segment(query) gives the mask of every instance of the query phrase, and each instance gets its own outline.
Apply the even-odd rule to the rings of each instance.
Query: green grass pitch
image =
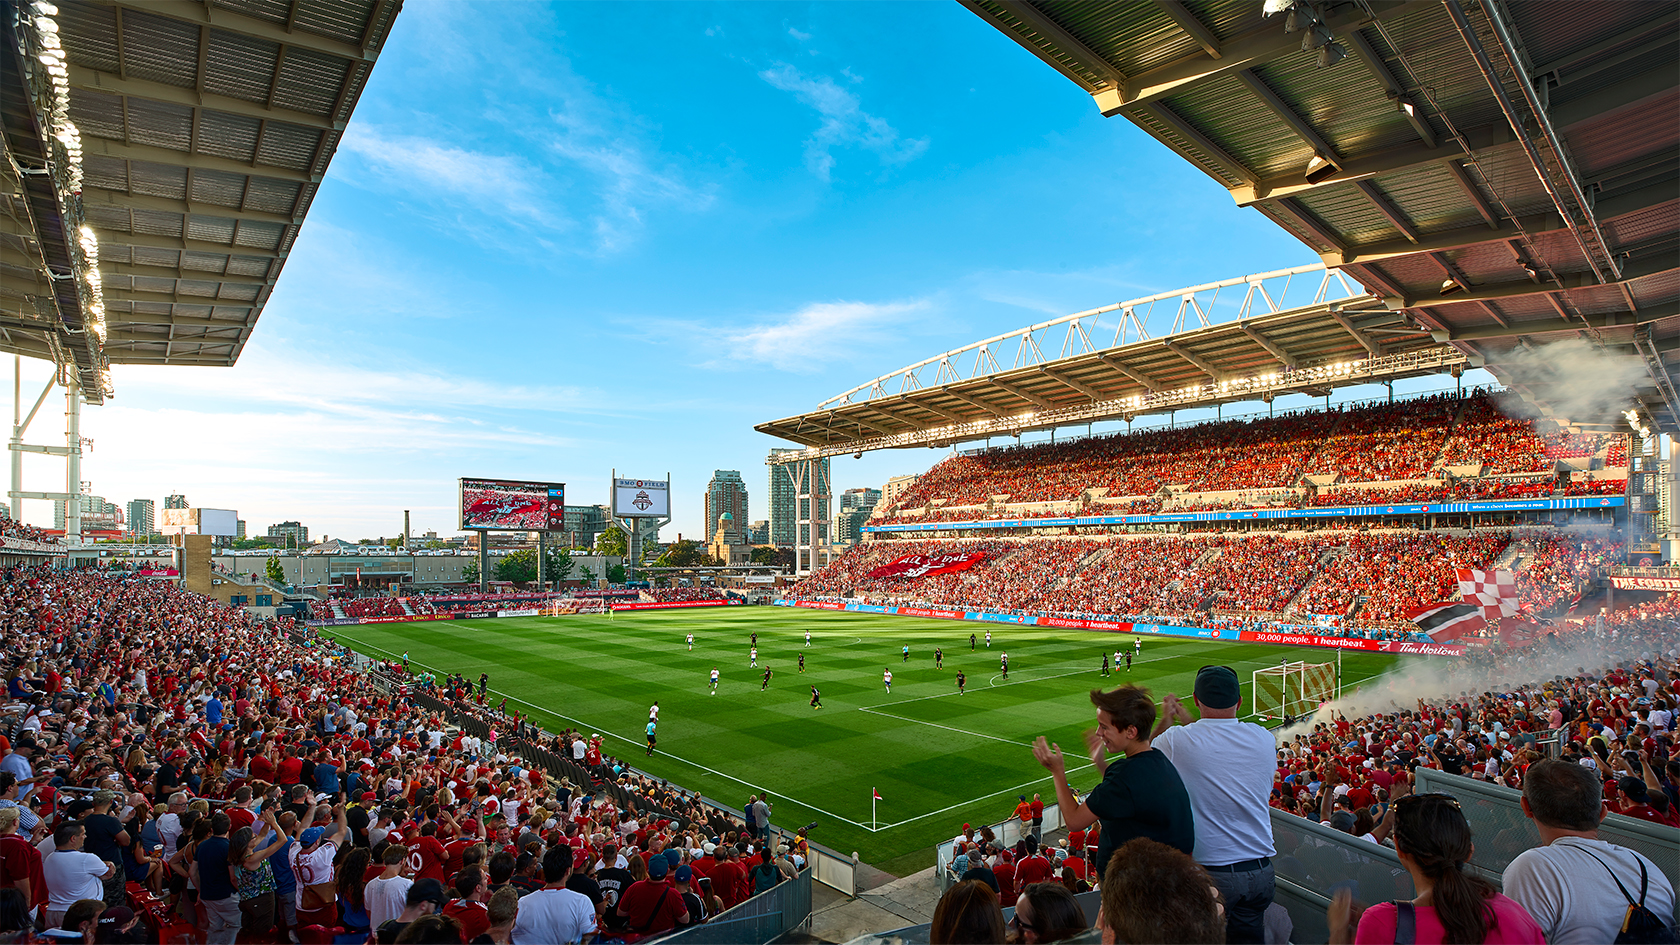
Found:
[[[1244,711],[1250,709],[1250,673],[1281,660],[1335,661],[1329,650],[1143,636],[1140,661],[1100,678],[1101,653],[1132,645],[1133,635],[994,624],[991,649],[983,642],[988,624],[765,607],[627,612],[617,614],[427,622],[324,628],[322,632],[370,655],[410,653],[412,665],[439,673],[489,674],[491,687],[551,731],[571,725],[608,736],[607,751],[643,770],[738,808],[752,792],[768,791],[774,804],[773,824],[790,828],[816,821],[813,839],[891,870],[919,868],[933,862],[925,849],[953,835],[963,822],[992,823],[1009,816],[1019,793],[1052,793],[1051,781],[1028,750],[1033,737],[1046,735],[1073,758],[1082,757],[1082,732],[1095,724],[1087,691],[1135,682],[1160,698],[1170,691],[1185,697],[1199,668],[1212,663],[1230,665],[1244,682]],[[1394,663],[1393,655],[1346,653],[1343,664],[1345,687],[1381,674]],[[646,758],[644,728],[652,701],[660,702],[659,752]],[[1076,788],[1095,784],[1087,761],[1069,761]],[[760,670],[748,668],[751,633],[758,633]],[[722,678],[715,697],[708,688],[709,670],[716,665]],[[967,694],[958,696],[954,680],[959,668],[967,674]],[[808,705],[812,683],[821,689],[823,708]],[[999,676],[999,656],[1010,656],[1010,678]],[[883,668],[894,672],[892,692],[883,691]],[[760,691],[765,665],[774,672],[768,691]],[[944,648],[944,669],[934,668],[934,647]],[[871,788],[882,795],[871,819]],[[969,651],[969,632],[979,636],[978,651]],[[683,640],[690,631],[697,637],[691,653]],[[799,653],[807,655],[806,673],[797,670]]]

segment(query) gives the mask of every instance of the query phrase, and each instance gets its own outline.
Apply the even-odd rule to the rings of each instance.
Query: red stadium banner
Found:
[[[959,610],[936,609],[905,606],[899,606],[893,610],[899,615],[948,619],[965,619],[968,615],[967,611]]]
[[[1036,624],[1040,626],[1050,626],[1067,628],[1129,632],[1133,629],[1133,623],[1088,619],[1041,616],[1036,618]]]
[[[428,614],[422,615],[418,614],[412,615],[406,614],[402,615],[365,617],[359,619],[360,624],[374,624],[412,622],[454,619],[455,615],[451,614]]]
[[[931,575],[964,571],[975,566],[986,559],[987,555],[983,552],[956,553],[956,552],[930,555],[914,554],[900,557],[885,565],[868,572],[870,578],[892,578],[913,579]]]
[[[730,602],[722,600],[706,600],[702,601],[639,602],[612,602],[612,609],[616,611],[700,607],[728,606]]]
[[[1673,578],[1628,576],[1612,575],[1611,580],[1613,588],[1621,589],[1672,592],[1680,591],[1680,579]]]
[[[803,608],[842,611],[846,609],[845,603],[798,600],[795,605]]]
[[[1428,643],[1413,641],[1389,641],[1355,638],[1324,636],[1308,633],[1291,633],[1245,630],[1240,633],[1240,640],[1247,642],[1310,646],[1402,654],[1426,655],[1461,656],[1465,653],[1465,646],[1453,644]]]

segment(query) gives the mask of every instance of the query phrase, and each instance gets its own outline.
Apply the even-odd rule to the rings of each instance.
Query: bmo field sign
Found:
[[[669,518],[669,482],[665,481],[614,478],[613,515],[620,518]]]

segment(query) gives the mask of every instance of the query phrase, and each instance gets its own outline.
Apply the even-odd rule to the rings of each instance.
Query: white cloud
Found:
[[[793,27],[789,27],[787,32],[789,36],[801,42],[811,40],[812,34],[801,31]]]
[[[547,189],[542,171],[520,158],[447,146],[423,137],[387,134],[384,129],[363,121],[347,126],[340,148],[359,157],[381,178],[412,188],[421,196],[497,211],[551,229],[564,228],[566,221],[550,216],[540,195]]]
[[[929,306],[925,299],[880,304],[844,301],[810,304],[779,320],[727,333],[732,352],[738,359],[767,364],[785,371],[809,373],[824,369],[847,349],[880,343],[896,336],[895,323],[900,317],[925,311]]]
[[[832,77],[825,75],[808,76],[791,64],[780,63],[773,67],[760,71],[758,76],[774,87],[792,93],[797,99],[817,112],[821,120],[818,128],[806,142],[806,164],[811,171],[824,181],[829,180],[836,161],[832,151],[839,147],[854,147],[874,152],[884,165],[906,164],[920,155],[928,148],[928,138],[906,139],[886,120],[863,110],[858,96],[837,84]]]

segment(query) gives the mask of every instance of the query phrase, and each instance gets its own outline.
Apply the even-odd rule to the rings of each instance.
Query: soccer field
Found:
[[[1051,780],[1030,754],[1029,743],[1040,734],[1064,746],[1075,787],[1090,788],[1095,778],[1083,755],[1082,731],[1095,725],[1087,691],[1133,682],[1151,689],[1157,700],[1169,692],[1187,696],[1198,668],[1211,663],[1230,665],[1243,681],[1246,713],[1251,671],[1291,660],[1335,661],[1328,650],[1142,636],[1141,659],[1104,680],[1099,673],[1102,652],[1134,645],[1130,634],[992,625],[993,645],[985,647],[986,624],[766,607],[731,607],[539,618],[531,617],[324,628],[322,632],[370,655],[410,653],[411,667],[489,677],[491,687],[551,731],[570,726],[608,736],[606,750],[638,768],[739,808],[749,794],[768,790],[774,805],[772,823],[789,829],[816,821],[813,839],[877,865],[952,837],[963,822],[991,823],[1009,816],[1020,793],[1043,792],[1053,804]],[[1344,686],[1383,674],[1396,656],[1346,653]],[[656,699],[661,707],[657,755],[645,757],[646,708]],[[749,668],[750,634],[758,633],[759,670]],[[954,679],[959,668],[967,674],[966,694],[958,695]],[[722,677],[715,697],[707,684],[714,665]],[[809,706],[811,684],[821,689],[822,709]],[[882,669],[894,672],[892,692],[883,690]],[[1011,659],[1007,681],[998,672],[1003,652]],[[934,668],[934,648],[944,649],[944,669]],[[774,671],[767,691],[761,691],[763,667]],[[871,788],[882,796],[871,820]],[[796,669],[799,653],[806,654],[806,673]],[[690,631],[696,638],[693,653],[683,643]],[[969,649],[970,632],[980,637],[976,652]]]

